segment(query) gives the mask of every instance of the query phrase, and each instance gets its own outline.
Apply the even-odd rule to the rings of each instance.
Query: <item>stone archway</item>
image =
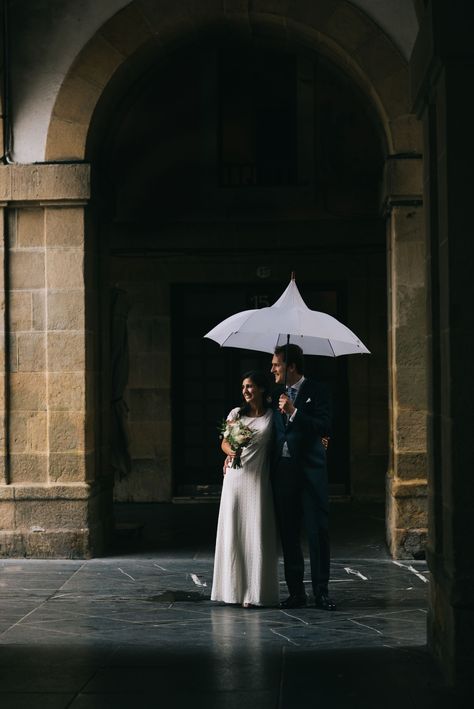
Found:
[[[290,4],[285,13],[279,2],[261,2],[217,7],[212,3],[198,3],[186,2],[162,8],[158,5],[134,0],[107,22],[84,48],[72,66],[57,96],[47,136],[45,160],[86,159],[88,135],[96,107],[111,79],[122,69],[133,72],[129,65],[144,63],[161,52],[191,41],[204,33],[227,33],[245,40],[257,36],[285,45],[298,44],[319,51],[340,67],[363,91],[376,109],[385,136],[388,155],[415,154],[421,151],[421,134],[415,116],[409,112],[408,65],[393,44],[370,19],[350,3],[326,0],[315,7],[301,0]]]
[[[422,384],[416,392],[409,385],[411,375],[424,369],[423,329],[416,334],[412,323],[423,323],[423,234],[420,216],[420,135],[416,120],[409,112],[407,64],[375,24],[349,3],[327,0],[321,3],[294,2],[283,12],[281,3],[263,2],[218,8],[212,3],[181,3],[163,10],[154,3],[133,2],[107,22],[82,51],[64,81],[56,101],[48,133],[46,155],[48,162],[89,160],[93,142],[93,126],[106,93],[132,79],[152,57],[203,33],[229,32],[245,39],[254,35],[286,45],[308,46],[330,58],[360,87],[376,110],[387,146],[384,199],[388,229],[390,286],[389,297],[392,441],[388,480],[389,540],[393,554],[407,557],[420,552],[425,531],[426,474],[423,466],[425,401]],[[40,510],[45,488],[61,483],[68,500],[81,485],[81,515],[71,524],[81,541],[70,553],[79,555],[99,553],[109,517],[98,512],[98,499],[107,503],[111,481],[101,477],[97,457],[101,440],[93,435],[100,405],[94,398],[98,327],[94,305],[93,221],[81,191],[63,196],[60,185],[70,167],[45,165],[16,171],[12,168],[1,198],[15,208],[15,230],[23,229],[30,240],[39,239],[43,247],[45,300],[41,307],[46,323],[42,342],[44,391],[37,393],[38,375],[21,384],[11,371],[7,371],[13,395],[25,386],[30,410],[45,412],[40,418],[48,434],[46,439],[58,448],[41,451],[47,462],[36,492],[32,488],[28,498]],[[74,340],[85,356],[81,361],[60,365],[67,374],[74,372],[82,390],[79,404],[69,402],[64,381],[52,404],[56,370],[52,370],[53,346],[59,351]],[[34,556],[41,534],[46,539],[50,525],[56,526],[58,540],[66,520],[54,521],[53,514],[45,524],[15,532],[16,548]],[[78,282],[72,285],[59,277],[73,262],[79,270]],[[44,546],[42,554],[64,555],[64,540]],[[11,498],[12,526],[20,525],[21,515],[13,515],[21,507],[19,498]],[[5,479],[10,485],[30,481],[25,466],[19,478],[16,473]],[[67,449],[67,456],[56,479],[52,475],[52,461],[62,457]],[[74,322],[78,298],[84,313],[83,323]],[[59,507],[59,487],[54,488],[50,503]],[[59,298],[57,324],[49,316]],[[13,252],[12,271],[20,267],[20,257]],[[37,340],[33,333],[25,341],[31,349]],[[88,183],[87,166],[76,167]],[[22,173],[21,184],[10,181]],[[29,374],[35,371],[25,358]]]

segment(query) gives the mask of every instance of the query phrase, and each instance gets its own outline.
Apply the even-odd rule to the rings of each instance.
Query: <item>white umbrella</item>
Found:
[[[350,354],[370,354],[369,350],[351,330],[330,315],[309,309],[304,302],[293,278],[279,299],[270,307],[243,311],[230,316],[207,333],[204,337],[214,340],[222,347],[233,347],[273,353],[275,347],[291,343],[299,345],[305,354],[335,357]]]

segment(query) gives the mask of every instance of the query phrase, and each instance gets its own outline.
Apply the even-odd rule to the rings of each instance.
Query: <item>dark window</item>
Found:
[[[263,52],[255,49],[245,53],[230,50],[221,52],[219,56],[220,175],[220,185],[226,187],[275,186],[296,184],[296,57],[267,51]]]

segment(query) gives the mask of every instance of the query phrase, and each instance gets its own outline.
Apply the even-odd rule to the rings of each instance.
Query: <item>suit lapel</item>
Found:
[[[306,378],[301,385],[297,394],[294,404],[297,409],[305,400],[304,396],[305,397],[308,385],[308,381]]]

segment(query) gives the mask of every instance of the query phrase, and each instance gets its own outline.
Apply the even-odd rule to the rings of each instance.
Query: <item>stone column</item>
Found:
[[[474,615],[474,518],[471,507],[474,496],[474,449],[473,445],[474,417],[472,404],[474,388],[474,337],[472,308],[474,292],[472,233],[473,229],[472,207],[473,189],[472,109],[467,88],[472,85],[474,76],[474,49],[472,43],[474,28],[474,5],[468,2],[443,3],[439,0],[432,0],[428,5],[411,60],[411,81],[414,106],[423,119],[426,158],[424,176],[425,209],[428,242],[427,271],[429,280],[428,337],[429,348],[428,387],[429,394],[428,459],[430,489],[428,559],[431,575],[428,632],[429,645],[439,659],[449,681],[459,687],[472,687]]]
[[[396,558],[419,558],[423,556],[427,530],[426,428],[426,355],[425,254],[422,204],[422,161],[420,156],[395,156],[388,158],[385,168],[385,207],[388,218],[387,222],[388,290],[390,439],[389,444],[389,465],[386,488],[387,502],[387,539],[391,553]]]
[[[94,333],[89,324],[95,320],[88,316],[86,292],[94,286],[89,281],[88,254],[85,248],[84,212],[89,194],[89,169],[87,165],[0,166],[0,198],[6,211],[4,243],[5,268],[3,329],[7,344],[4,368],[6,400],[4,404],[4,471],[0,483],[0,554],[9,556],[82,557],[99,552],[103,545],[105,530],[111,524],[106,504],[111,493],[96,475],[93,392],[95,388],[93,372]]]

